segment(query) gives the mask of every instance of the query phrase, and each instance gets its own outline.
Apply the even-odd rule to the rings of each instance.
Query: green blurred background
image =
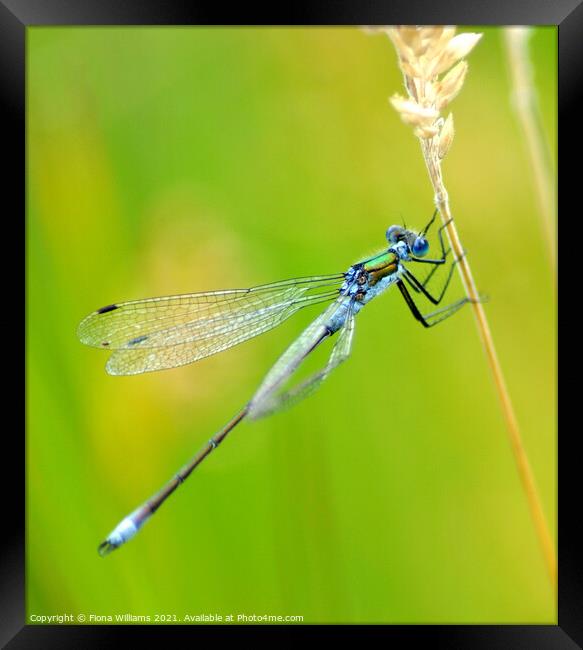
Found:
[[[113,301],[210,289],[245,287],[295,276],[336,272],[385,245],[383,232],[394,222],[422,228],[432,213],[432,193],[417,141],[386,100],[403,87],[393,47],[385,36],[356,29],[32,28],[28,30],[28,262],[27,610],[31,614],[303,614],[305,623],[555,622],[556,608],[484,354],[470,308],[435,329],[425,331],[413,320],[398,291],[390,291],[358,317],[353,355],[314,396],[286,413],[240,427],[129,545],[102,560],[96,546],[123,516],[160,487],[250,396],[273,361],[318,310],[301,313],[276,330],[225,353],[179,369],[129,378],[109,377],[104,370],[107,354],[81,346],[74,331],[85,314]],[[457,134],[444,168],[454,213],[479,287],[491,297],[486,308],[550,526],[556,532],[555,288],[525,147],[509,98],[509,80],[501,29],[489,28],[471,56],[467,84],[452,105]],[[556,151],[556,29],[536,28],[530,42],[547,139]],[[463,293],[457,276],[449,297]]]

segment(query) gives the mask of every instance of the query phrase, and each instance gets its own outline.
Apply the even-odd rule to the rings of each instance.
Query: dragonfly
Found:
[[[473,299],[465,297],[423,315],[411,295],[423,296],[435,306],[440,304],[450,283],[454,268],[461,258],[451,263],[439,295],[434,295],[427,288],[436,270],[446,264],[450,249],[445,247],[443,237],[444,223],[437,231],[442,257],[430,260],[427,233],[437,217],[437,209],[423,230],[418,233],[403,226],[392,225],[386,232],[387,246],[380,253],[351,265],[345,273],[296,278],[245,289],[212,291],[115,303],[98,309],[82,320],[78,328],[78,337],[83,344],[112,351],[105,367],[110,375],[133,375],[181,366],[223,351],[272,329],[305,307],[327,304],[326,308],[287,348],[268,372],[252,397],[234,417],[221,429],[154,495],[121,521],[98,547],[99,555],[104,556],[128,542],[206,457],[211,454],[241,421],[258,419],[291,406],[315,391],[337,367],[349,357],[354,337],[355,317],[366,305],[392,285],[396,285],[415,319],[428,329],[448,318]],[[305,359],[325,341],[335,338],[327,363],[324,367],[293,387],[286,388],[288,381]],[[413,264],[425,265],[424,277],[420,280],[410,269]]]

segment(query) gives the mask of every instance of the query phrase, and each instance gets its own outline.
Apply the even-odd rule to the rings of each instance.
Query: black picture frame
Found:
[[[576,99],[582,84],[583,10],[580,0],[535,0],[505,1],[461,0],[439,4],[426,1],[396,0],[392,2],[345,2],[273,6],[262,12],[247,4],[226,14],[219,11],[218,5],[158,0],[0,0],[0,90],[2,97],[5,155],[4,205],[8,204],[4,225],[14,225],[14,237],[25,236],[25,229],[19,226],[25,222],[25,48],[27,27],[41,25],[144,25],[281,24],[292,25],[323,24],[429,24],[557,25],[559,30],[559,146],[562,160],[576,159],[577,131],[566,126],[575,123]],[[0,598],[0,643],[7,648],[76,648],[103,647],[136,641],[143,634],[150,643],[170,639],[185,633],[199,642],[219,638],[237,641],[252,634],[271,640],[285,638],[296,642],[308,636],[315,641],[329,641],[340,634],[344,641],[392,642],[398,646],[418,642],[433,648],[574,648],[583,646],[583,565],[578,545],[582,530],[577,505],[567,495],[577,495],[576,436],[569,434],[559,441],[559,566],[558,625],[402,626],[216,626],[193,627],[169,626],[30,626],[25,624],[25,543],[24,492],[25,454],[24,435],[4,417],[3,477],[6,482],[3,503],[2,563]],[[569,203],[570,177],[577,171],[567,164],[562,169],[561,199],[564,206]],[[20,303],[20,293],[6,307]],[[4,228],[5,243],[13,241]],[[4,246],[5,258],[12,247]]]

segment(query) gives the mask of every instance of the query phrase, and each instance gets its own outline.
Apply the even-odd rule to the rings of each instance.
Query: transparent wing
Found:
[[[257,419],[292,406],[314,392],[323,382],[332,370],[350,356],[354,330],[354,321],[353,302],[338,300],[310,325],[302,334],[283,354],[266,377],[250,403],[249,412],[250,419]],[[344,323],[326,366],[298,385],[282,393],[277,392],[278,388],[289,378],[302,362],[331,333],[327,327],[331,320],[338,317],[342,318]]]
[[[107,306],[89,315],[79,324],[78,335],[82,343],[114,351],[106,367],[110,374],[136,374],[184,365],[226,349],[269,330],[281,323],[302,307],[332,299],[338,295],[338,288],[343,280],[343,274],[289,280],[248,289],[198,293],[126,302]]]

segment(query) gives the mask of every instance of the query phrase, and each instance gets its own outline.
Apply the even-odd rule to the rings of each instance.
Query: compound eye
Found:
[[[429,242],[424,237],[418,236],[415,240],[411,249],[413,253],[416,257],[424,257],[428,253],[429,247]]]
[[[403,228],[399,226],[393,225],[386,232],[386,237],[389,243],[394,244],[399,241],[400,237],[403,233]]]

